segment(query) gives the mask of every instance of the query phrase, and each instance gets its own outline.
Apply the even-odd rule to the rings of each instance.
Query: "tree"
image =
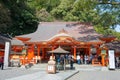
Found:
[[[97,31],[107,35],[112,32],[113,35],[114,33],[114,27],[115,29],[116,25],[120,25],[120,7],[119,2],[115,2],[118,0],[2,0],[2,4],[4,5],[4,9],[1,10],[9,11],[10,15],[6,14],[5,16],[8,18],[8,23],[12,23],[13,24],[9,26],[13,26],[8,30],[10,31],[6,30],[4,31],[16,35],[29,33],[35,31],[35,30],[37,26],[37,21],[53,21],[55,17],[55,20],[66,21],[74,21],[87,22],[92,23],[95,28],[98,28]],[[1,12],[0,14],[5,14]],[[6,11],[5,13],[7,13]],[[6,20],[5,22],[7,22]],[[29,31],[28,29],[29,27]]]
[[[60,5],[52,10],[51,13],[56,19],[62,19],[63,21],[64,17],[68,14],[67,13],[71,11],[73,7],[72,7],[75,0],[68,0],[70,1],[66,0],[61,0],[61,1]]]
[[[12,21],[12,26],[10,26],[8,30],[5,31],[5,34],[7,32],[8,33],[12,35],[12,36],[16,35],[25,34],[32,32],[36,30],[38,24],[37,19],[34,14],[36,14],[33,12],[35,11],[28,7],[26,3],[27,0],[2,0],[2,3],[9,9],[11,14],[10,17],[11,17],[13,22]]]
[[[105,29],[102,29],[106,31],[104,32],[107,32],[107,36],[110,32],[109,31],[110,27],[112,29],[116,29],[114,28],[118,25],[120,25],[120,5],[116,2],[114,1],[116,0],[112,0],[112,2],[103,2],[105,3],[101,2],[100,4],[98,3],[96,7],[96,9],[100,17],[98,17],[100,18],[95,21],[97,22],[94,22],[94,25],[97,27],[102,27]]]
[[[6,30],[11,26],[12,26],[12,20],[10,16],[11,13],[10,13],[9,9],[5,7],[1,2],[0,5],[0,33],[5,33]]]

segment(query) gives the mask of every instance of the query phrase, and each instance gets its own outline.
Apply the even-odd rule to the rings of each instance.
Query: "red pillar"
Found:
[[[33,43],[32,47],[32,51],[35,56],[34,52],[35,54],[34,50],[35,52],[34,45]],[[34,56],[33,55],[33,57],[34,57]]]
[[[74,47],[74,58],[76,61],[76,47]]]
[[[45,56],[45,52],[43,47],[42,49],[42,56],[43,60]]]
[[[105,55],[102,55],[102,66],[105,66]]]
[[[89,44],[88,49],[88,55],[92,54],[91,53],[91,48]]]
[[[40,56],[40,46],[38,46],[38,54],[36,55]]]

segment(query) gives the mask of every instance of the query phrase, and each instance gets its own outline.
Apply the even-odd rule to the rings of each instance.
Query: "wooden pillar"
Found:
[[[37,56],[40,56],[40,46],[38,44],[38,52]]]
[[[33,55],[35,52],[34,46],[35,47],[33,43],[32,47]]]
[[[105,57],[106,55],[106,49],[104,48],[102,49],[101,48],[101,54],[102,60],[102,66],[105,66]],[[102,51],[103,50],[105,50],[105,51]]]
[[[96,54],[99,55],[100,55],[99,46],[97,44],[96,49]]]
[[[105,66],[105,55],[102,55],[102,66]]]
[[[91,52],[91,48],[89,44],[88,49],[88,53],[90,56]]]
[[[74,58],[76,61],[76,47],[74,47]]]
[[[45,56],[45,52],[43,47],[42,49],[42,56],[43,60]]]
[[[54,54],[52,52],[52,58],[54,58]],[[54,48],[56,47],[52,46],[52,50],[54,50]]]

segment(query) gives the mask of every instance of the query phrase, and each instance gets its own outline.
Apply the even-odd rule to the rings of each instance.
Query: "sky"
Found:
[[[120,32],[120,25],[119,25],[114,29],[118,32]]]

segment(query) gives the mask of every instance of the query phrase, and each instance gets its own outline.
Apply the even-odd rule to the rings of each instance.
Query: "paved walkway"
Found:
[[[65,80],[120,80],[120,71],[79,71],[78,73],[74,75],[67,79]]]
[[[70,79],[70,78],[72,78],[73,75],[81,75],[83,73],[83,75],[81,77],[83,76],[83,77],[85,77],[89,79],[88,77],[85,76],[86,73],[88,72],[88,73],[90,73],[90,76],[92,73],[89,72],[93,72],[93,74],[97,73],[97,72],[103,72],[103,71],[109,72],[109,71],[107,67],[101,67],[101,66],[92,66],[92,65],[78,65],[78,64],[74,64],[75,70],[69,70],[68,68],[67,70],[64,71],[57,71],[57,73],[56,74],[48,74],[46,70],[47,69],[47,64],[42,63],[42,64],[37,64],[37,65],[32,66],[31,68],[27,69],[24,68],[24,67],[21,67],[21,68],[12,68],[7,70],[4,70],[2,71],[3,73],[1,73],[1,71],[0,71],[0,74],[1,76],[4,76],[4,78],[1,77],[0,80],[67,80],[68,79],[69,80],[70,79],[70,80],[79,80],[79,79],[74,79],[74,78],[73,79]],[[70,65],[66,65],[67,69]],[[7,77],[5,78],[5,76],[4,75],[7,75]],[[87,79],[84,79],[84,80],[87,80]],[[7,72],[9,72],[7,73]],[[10,73],[10,72],[12,72]],[[81,72],[83,72],[81,73]],[[80,78],[78,77],[78,78]],[[8,73],[9,73],[9,74]],[[85,74],[84,74],[85,73]],[[82,79],[83,80],[83,79]],[[91,80],[92,80],[92,79]]]
[[[64,80],[73,75],[77,73],[79,71],[77,70],[64,70],[66,71],[63,70],[59,71],[57,70],[56,74],[48,74],[46,70],[47,68],[47,64],[37,64],[39,65],[35,65],[28,69],[29,70],[37,70],[38,72],[33,73],[19,76],[17,77],[11,77],[13,78],[5,79],[6,80],[28,80],[26,79],[31,80]],[[25,68],[23,67],[22,67],[21,70]]]

